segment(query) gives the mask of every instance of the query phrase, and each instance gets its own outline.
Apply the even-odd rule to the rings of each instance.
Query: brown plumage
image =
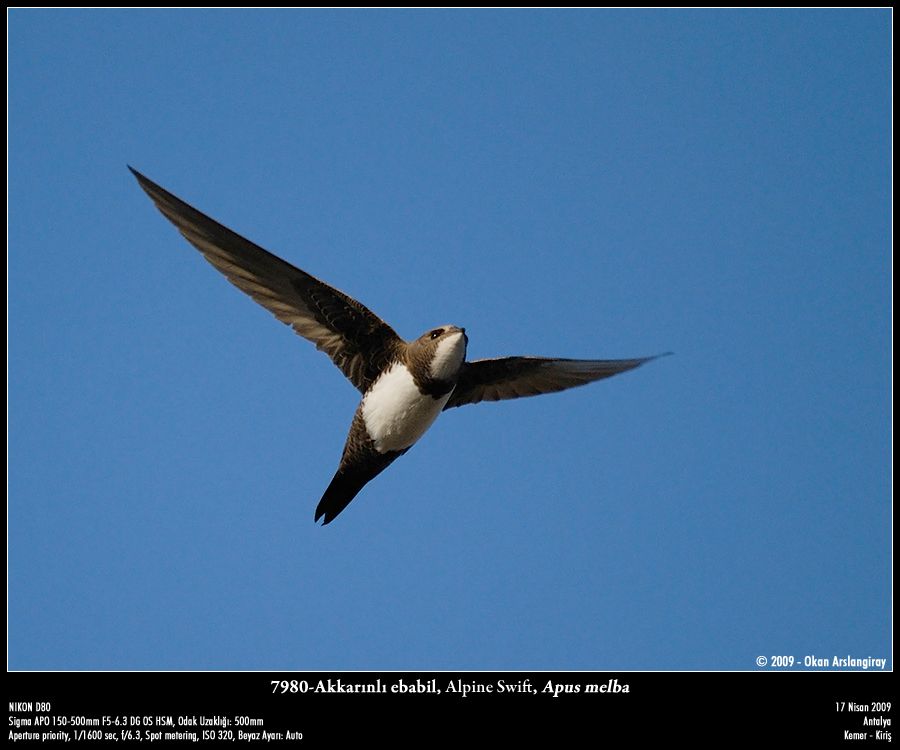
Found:
[[[477,360],[463,364],[456,387],[444,409],[487,401],[507,400],[555,392],[583,385],[633,369],[655,358],[653,357],[619,360],[586,360],[531,357],[511,357]]]
[[[352,422],[338,469],[315,510],[315,521],[331,522],[369,481],[411,448],[443,410],[462,405],[545,394],[587,384],[637,367],[656,357],[619,360],[587,360],[516,357],[464,361],[468,339],[463,328],[450,325],[430,330],[415,340],[404,342],[388,324],[354,299],[283,260],[213,220],[129,167],[146,193],[189,242],[233,284],[328,355],[363,395]]]

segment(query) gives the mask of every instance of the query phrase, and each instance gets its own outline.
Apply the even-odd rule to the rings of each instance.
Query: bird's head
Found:
[[[455,379],[465,359],[468,339],[464,328],[452,325],[445,325],[431,329],[409,344],[417,359],[428,363],[430,377],[438,381],[449,381]]]

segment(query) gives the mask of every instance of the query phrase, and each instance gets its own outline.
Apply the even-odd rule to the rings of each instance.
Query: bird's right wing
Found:
[[[141,186],[163,214],[203,256],[233,284],[327,354],[361,392],[365,392],[374,381],[401,340],[392,328],[362,304],[237,234],[189,205],[130,167]]]
[[[444,409],[487,401],[513,399],[555,392],[583,385],[633,369],[662,355],[620,360],[590,360],[526,357],[512,357],[477,360],[463,364],[456,387]]]

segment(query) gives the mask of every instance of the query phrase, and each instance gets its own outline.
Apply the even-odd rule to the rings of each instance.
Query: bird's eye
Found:
[[[443,332],[443,329],[436,329],[431,332],[430,333],[430,340],[434,340],[441,336]]]

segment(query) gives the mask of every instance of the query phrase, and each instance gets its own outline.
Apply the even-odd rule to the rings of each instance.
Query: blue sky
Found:
[[[754,669],[757,655],[891,657],[890,306],[891,287],[890,11],[11,11],[9,20],[9,492],[8,665],[17,669]],[[518,354],[612,358],[676,352],[635,372],[564,394],[454,409],[325,529],[313,524],[313,510],[335,471],[358,394],[327,359],[222,279],[156,211],[125,168],[126,162],[238,232],[363,301],[409,339],[446,321],[468,328],[470,358]]]

